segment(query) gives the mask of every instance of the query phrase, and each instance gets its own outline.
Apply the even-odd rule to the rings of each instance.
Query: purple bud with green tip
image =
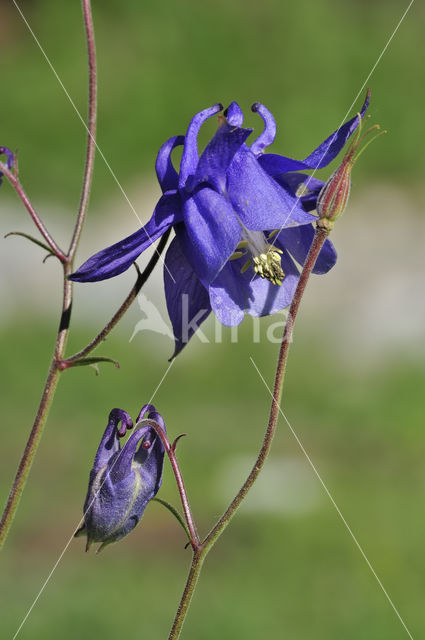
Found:
[[[2,146],[0,146],[0,155],[5,155],[6,157],[6,165],[8,169],[11,169],[14,163],[14,156],[11,150],[6,147]],[[0,172],[0,186],[2,182],[3,172]]]
[[[349,198],[351,186],[351,172],[357,160],[370,143],[378,137],[386,132],[386,130],[381,130],[379,125],[374,125],[368,129],[363,133],[362,115],[358,113],[358,126],[356,134],[344,156],[341,163],[324,185],[318,195],[316,205],[317,213],[319,218],[318,225],[330,231],[333,227],[334,223],[343,213],[345,209]],[[364,140],[372,132],[377,132],[361,149],[360,146]]]
[[[164,421],[153,405],[147,404],[142,407],[138,417],[135,430],[121,449],[120,439],[134,426],[128,413],[120,409],[114,409],[110,412],[108,424],[101,440],[90,475],[87,495],[84,506],[84,524],[74,535],[87,535],[86,551],[94,541],[102,543],[98,552],[108,544],[115,542],[127,535],[139,522],[149,501],[155,496],[161,485],[163,468],[164,448],[158,435],[152,427],[140,425],[137,429],[137,424],[145,419],[154,420],[165,431]]]

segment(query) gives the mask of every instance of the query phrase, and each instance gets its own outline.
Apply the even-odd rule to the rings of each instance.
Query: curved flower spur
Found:
[[[245,142],[253,130],[242,127],[243,114],[237,103],[233,102],[219,119],[219,128],[199,158],[197,143],[198,133],[203,123],[223,108],[218,104],[195,115],[185,135],[172,137],[160,148],[156,163],[156,171],[163,193],[150,220],[134,234],[94,255],[69,278],[81,282],[92,282],[116,276],[129,268],[139,255],[172,226],[176,234],[167,251],[164,268],[164,280],[167,305],[176,341],[174,356],[180,351],[212,310],[223,325],[234,326],[241,322],[245,313],[255,316],[270,315],[290,305],[299,277],[299,270],[295,263],[303,264],[314,236],[313,222],[318,218],[308,212],[315,209],[318,194],[325,183],[299,171],[323,168],[335,158],[358,126],[359,118],[354,117],[333,133],[302,162],[274,154],[264,154],[264,149],[274,141],[276,130],[274,118],[264,105],[257,103],[251,108],[263,118],[264,130],[249,147]],[[325,274],[336,263],[336,251],[328,239],[320,252],[313,273]],[[182,145],[183,151],[179,175],[172,165],[171,154],[174,148]],[[359,116],[363,117],[369,103],[368,93]]]
[[[108,424],[100,442],[90,474],[88,490],[84,505],[83,526],[76,532],[75,536],[87,535],[86,552],[93,542],[101,542],[98,552],[107,545],[124,537],[137,525],[143,514],[148,503],[156,494],[161,486],[163,466],[164,448],[159,437],[153,428],[148,426],[137,427],[137,423],[147,418],[156,422],[166,432],[165,425],[162,416],[158,413],[153,405],[148,404],[143,406],[137,418],[136,430],[121,449],[120,439],[134,426],[128,413],[120,409],[114,409],[110,412]]]

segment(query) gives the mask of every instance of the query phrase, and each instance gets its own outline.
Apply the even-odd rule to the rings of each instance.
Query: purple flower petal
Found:
[[[360,120],[355,116],[333,133],[306,158],[302,161],[294,160],[287,157],[274,154],[266,154],[258,157],[258,161],[263,168],[269,175],[276,176],[291,171],[300,171],[312,169],[316,170],[327,166],[339,153],[358,126]],[[369,92],[359,114],[363,117],[369,104]]]
[[[304,210],[309,211],[316,209],[317,198],[325,183],[307,174],[297,173],[295,172],[273,177],[277,182],[295,196],[297,194],[299,187],[304,186],[306,191],[305,195],[298,196]]]
[[[247,299],[246,312],[255,317],[259,317],[271,315],[288,307],[291,303],[299,278],[299,271],[288,254],[285,250],[281,257],[281,265],[285,275],[281,286],[272,284],[267,280],[256,276],[252,280],[253,270],[249,269],[243,276],[244,277],[245,287],[249,287],[251,293]]]
[[[237,326],[243,321],[245,307],[244,304],[244,297],[240,289],[239,273],[233,269],[233,261],[227,263],[217,277],[212,283],[209,288],[211,306],[220,323],[226,326]]]
[[[165,424],[160,414],[157,414],[156,411],[155,406],[149,403],[142,406],[137,418],[136,423],[139,423],[141,420],[149,418],[149,414],[155,412],[158,418],[159,415],[160,419],[161,420],[157,420],[162,428],[165,430]]]
[[[147,426],[138,429],[132,434],[123,447],[117,457],[113,459],[113,464],[110,465],[109,475],[112,483],[117,483],[121,481],[132,474],[132,465],[136,452],[138,446],[141,440],[145,438],[149,433],[150,436],[151,429]]]
[[[254,112],[258,112],[262,118],[264,123],[264,130],[256,140],[250,146],[252,153],[257,156],[264,151],[264,148],[272,144],[276,135],[276,123],[274,118],[270,111],[265,106],[260,103],[254,103],[250,109]]]
[[[315,169],[319,169],[328,165],[339,153],[345,145],[348,140],[357,128],[359,124],[358,116],[356,115],[332,134],[316,149],[304,160],[306,168]],[[370,101],[370,93],[368,92],[359,115],[363,118]]]
[[[195,174],[199,158],[197,140],[199,131],[202,125],[206,120],[219,112],[223,108],[221,104],[217,104],[196,114],[192,119],[189,125],[185,138],[184,148],[181,162],[179,178],[179,187],[184,188],[187,180],[190,175]]]
[[[299,199],[283,188],[262,169],[253,153],[248,148],[244,147],[235,155],[227,173],[228,181],[228,192],[229,198],[243,225],[252,230],[270,230],[294,224],[303,224],[311,222],[311,217],[303,209]]]
[[[277,177],[275,179],[280,184],[284,185],[295,196],[300,187],[304,186],[306,191],[311,192],[319,193],[325,183],[321,180],[307,174],[294,172],[291,172]]]
[[[143,440],[149,440],[151,444],[150,448],[140,447],[134,456],[134,461],[138,467],[139,472],[143,478],[148,478],[148,482],[154,480],[152,497],[156,494],[161,485],[162,479],[163,461],[165,450],[161,440],[155,429],[148,427],[148,436]],[[157,411],[154,405],[148,404],[142,407],[138,417],[137,422],[147,418],[156,422],[166,434],[166,426],[163,417]]]
[[[163,193],[170,190],[174,190],[178,189],[178,175],[171,161],[171,153],[173,149],[184,144],[185,139],[184,136],[174,136],[162,145],[158,153],[155,166],[157,177]]]
[[[147,426],[139,428],[132,434],[123,447],[118,457],[111,466],[110,476],[113,483],[119,482],[132,473],[134,463],[139,467],[137,470],[142,473],[147,482],[145,484],[145,488],[148,483],[152,484],[151,493],[145,491],[144,498],[146,502],[152,498],[159,489],[161,482],[163,463],[163,459],[165,451],[160,438],[152,427]],[[160,414],[155,411],[155,406],[152,411],[150,411],[147,417],[158,422],[165,432],[166,431],[165,424]],[[143,444],[147,445],[149,442],[150,446],[146,448]]]
[[[180,206],[180,197],[175,194],[169,193],[161,197],[150,220],[140,229],[123,240],[99,252],[87,260],[69,279],[80,282],[91,282],[103,280],[116,276],[128,269],[138,256],[169,228],[180,221],[182,217]]]
[[[260,165],[268,175],[274,177],[293,171],[303,171],[311,168],[303,161],[301,161],[275,154],[265,154],[258,157],[258,161]]]
[[[100,469],[105,466],[112,455],[120,450],[120,438],[125,434],[127,429],[131,429],[133,425],[132,419],[126,411],[118,409],[113,409],[110,413],[107,427],[103,435],[96,454],[95,457],[93,468],[96,472]],[[121,421],[122,425],[118,431],[118,425]]]
[[[201,323],[207,318],[211,310],[208,292],[201,283],[197,275],[182,252],[178,238],[174,238],[170,244],[165,257],[164,282],[167,307],[175,338],[175,350],[172,356],[173,359],[185,346]]]
[[[146,440],[151,441],[151,446],[147,449],[144,447],[140,446],[134,457],[134,461],[138,466],[138,470],[141,476],[147,481],[151,482],[152,489],[152,493],[151,497],[154,497],[158,491],[162,483],[163,462],[165,450],[160,438],[154,429],[151,427],[148,436],[144,439],[146,444]],[[148,418],[157,422],[164,432],[166,432],[165,424],[163,418],[158,412],[153,411],[148,414]]]
[[[233,127],[224,122],[218,129],[216,133],[204,150],[199,161],[194,179],[191,183],[190,188],[192,191],[198,185],[202,183],[207,183],[221,193],[226,193],[226,172],[234,157],[250,134],[252,133],[252,129],[246,129],[239,127]]]
[[[313,225],[305,225],[283,230],[275,237],[275,243],[279,248],[288,250],[295,260],[302,266],[304,263],[314,238],[315,231]],[[327,238],[319,254],[312,272],[316,274],[325,274],[335,265],[337,258],[337,253],[332,243]]]
[[[212,309],[222,324],[229,326],[237,326],[242,320],[245,312],[253,316],[261,316],[270,315],[289,306],[291,302],[299,277],[299,273],[288,253],[284,251],[281,262],[285,275],[282,285],[274,285],[267,280],[255,275],[253,269],[249,268],[245,273],[241,274],[241,269],[246,258],[241,258],[227,263],[217,278],[210,286],[210,298]]]
[[[243,123],[243,113],[239,106],[237,102],[233,101],[229,106],[223,113],[226,119],[228,124],[233,127],[241,127]]]
[[[187,199],[183,206],[185,229],[180,232],[180,238],[183,250],[205,287],[215,278],[237,246],[241,236],[241,227],[233,208],[229,202],[221,195],[206,186],[200,189]]]

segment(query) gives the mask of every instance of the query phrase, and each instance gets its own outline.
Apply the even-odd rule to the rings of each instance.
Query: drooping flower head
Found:
[[[110,413],[108,423],[96,454],[93,467],[90,473],[88,490],[84,506],[84,524],[74,535],[87,535],[87,551],[93,542],[101,542],[98,552],[107,545],[120,539],[126,535],[137,525],[148,503],[158,492],[162,479],[164,448],[159,437],[153,428],[148,426],[141,426],[135,430],[122,448],[120,440],[128,430],[133,428],[133,423],[128,413],[120,409],[113,409]],[[165,431],[164,421],[153,405],[148,404],[143,406],[137,419],[137,423],[146,418],[153,420]]]
[[[276,130],[274,118],[264,105],[257,103],[251,108],[263,119],[264,130],[249,147],[246,142],[253,130],[242,127],[243,114],[238,104],[233,102],[219,118],[218,130],[199,157],[197,142],[198,134],[203,123],[223,109],[219,104],[194,115],[185,136],[172,137],[160,149],[156,163],[156,172],[163,193],[150,220],[139,230],[127,238],[95,254],[72,275],[71,279],[81,282],[92,282],[116,276],[126,270],[142,252],[172,226],[175,231],[175,237],[168,248],[164,264],[164,280],[167,305],[176,340],[175,355],[179,352],[212,309],[223,325],[234,326],[240,323],[245,313],[255,316],[270,315],[290,305],[299,277],[299,270],[295,263],[303,264],[314,235],[313,222],[318,219],[311,213],[324,183],[299,171],[322,168],[334,159],[358,125],[358,117],[352,118],[329,137],[302,162],[274,154],[264,154],[264,149],[274,141]],[[336,253],[332,245],[327,239],[316,263],[313,273],[326,273],[336,262]],[[171,153],[178,146],[184,146],[178,174],[171,161]],[[362,118],[370,101],[368,95],[360,113]]]

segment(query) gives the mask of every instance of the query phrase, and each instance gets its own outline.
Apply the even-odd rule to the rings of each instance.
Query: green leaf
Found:
[[[98,363],[102,363],[105,362],[114,364],[117,369],[121,368],[118,362],[110,358],[104,357],[90,357],[88,358],[83,358],[76,361],[68,364],[65,368],[69,368],[79,366],[89,366],[93,367],[97,375],[99,375]]]
[[[176,508],[166,501],[159,498],[153,498],[152,501],[155,501],[163,505],[167,510],[171,512],[180,524],[184,530],[189,540],[190,540],[190,535],[185,522],[183,518]]]
[[[54,253],[49,246],[40,241],[32,236],[23,232],[21,232],[13,231],[8,233],[3,237],[6,238],[13,235],[21,236],[27,239],[33,243],[39,246],[45,250],[51,255],[55,255]]]

